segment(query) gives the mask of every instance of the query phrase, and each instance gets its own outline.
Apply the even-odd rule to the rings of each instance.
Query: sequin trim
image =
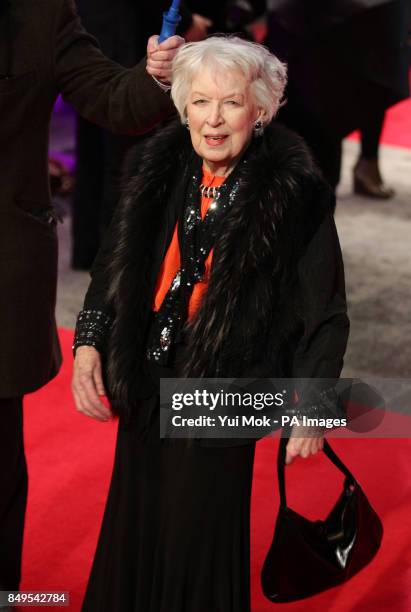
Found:
[[[101,354],[105,351],[108,338],[114,320],[101,310],[85,309],[80,312],[77,318],[74,342],[72,347],[74,355],[79,346],[94,346]]]
[[[185,237],[185,249],[181,255],[182,265],[176,274],[164,299],[160,310],[154,314],[149,336],[146,354],[148,360],[154,361],[162,365],[168,365],[172,346],[178,338],[183,322],[181,303],[181,289],[188,288],[188,293],[184,295],[187,301],[186,308],[195,283],[202,281],[205,273],[205,261],[214,243],[222,219],[234,203],[240,184],[240,180],[233,177],[221,185],[203,220],[202,221],[199,199],[200,177],[199,172],[192,175],[190,185],[188,189],[188,202],[184,213],[183,230]],[[240,165],[246,164],[245,158]]]
[[[287,415],[292,417],[295,416],[299,419],[303,417],[320,419],[327,418],[345,418],[346,414],[342,405],[335,387],[333,387],[320,391],[314,391],[314,398],[312,398],[307,402],[302,401],[293,406],[288,406],[285,411]]]

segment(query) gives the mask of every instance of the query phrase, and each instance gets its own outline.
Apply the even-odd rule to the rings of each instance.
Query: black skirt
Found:
[[[144,434],[136,423],[119,423],[114,469],[100,536],[82,611],[90,612],[250,612],[250,503],[255,443],[226,448],[203,447],[196,440],[190,444],[184,439],[159,439],[159,409],[153,410],[153,400],[142,401],[140,417],[147,422]]]

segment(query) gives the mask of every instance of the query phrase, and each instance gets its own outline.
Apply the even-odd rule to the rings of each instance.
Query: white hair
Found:
[[[250,86],[250,90],[256,105],[265,111],[264,124],[269,123],[276,113],[281,105],[287,78],[287,67],[264,46],[230,35],[225,36],[219,35],[210,37],[200,42],[187,43],[178,49],[172,65],[172,81],[171,96],[183,122],[187,120],[186,109],[191,83],[195,76],[199,74],[204,66],[210,67],[219,74],[229,71],[241,71]]]

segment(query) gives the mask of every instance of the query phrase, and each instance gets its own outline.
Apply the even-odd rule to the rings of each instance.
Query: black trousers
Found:
[[[73,241],[72,258],[72,264],[74,268],[87,269],[91,267],[111,220],[114,211],[120,198],[121,168],[128,149],[137,142],[137,138],[128,136],[114,135],[89,122],[81,117],[77,117],[76,136],[76,181],[73,200],[72,215],[72,237]]]
[[[290,89],[288,95],[288,100],[286,105],[280,110],[279,117],[279,121],[302,136],[308,145],[327,182],[335,190],[340,180],[342,152],[342,137],[336,134],[326,126],[321,116],[317,116],[306,107],[298,94]]]
[[[23,436],[23,397],[6,399],[0,397],[0,420],[1,424],[0,433],[0,590],[18,590],[21,576],[21,561],[25,513],[26,509],[28,481]]]
[[[380,109],[372,109],[371,107],[369,117],[360,125],[361,135],[361,157],[370,160],[377,159],[378,157],[379,143],[384,123],[385,115],[385,111]]]

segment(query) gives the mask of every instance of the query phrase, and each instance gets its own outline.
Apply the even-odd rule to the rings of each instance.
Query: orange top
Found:
[[[155,311],[159,310],[174,277],[180,267],[180,255],[178,237],[178,224],[176,224],[172,238],[159,272],[154,293],[154,300],[151,308]],[[211,250],[205,262],[205,271],[203,279],[195,284],[190,299],[188,309],[188,318],[191,319],[199,307],[204,294],[207,289],[211,266],[213,251]],[[215,176],[208,172],[203,165],[202,185],[219,187],[223,183],[226,177]],[[201,214],[203,220],[212,201],[211,198],[201,197]]]

